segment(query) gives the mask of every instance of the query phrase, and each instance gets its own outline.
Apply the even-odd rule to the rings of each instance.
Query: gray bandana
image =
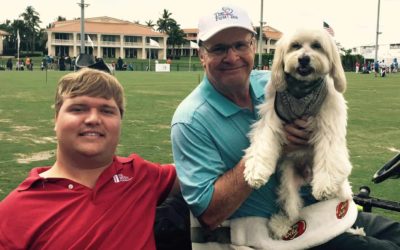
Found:
[[[325,81],[323,79],[319,79],[313,82],[306,85],[305,82],[297,81],[293,78],[291,76],[289,80],[287,76],[288,88],[281,92],[276,92],[275,105],[275,109],[279,117],[286,122],[291,122],[303,116],[314,116],[318,111],[327,94],[327,90]],[[296,85],[296,90],[290,88]],[[306,89],[306,91],[300,91],[300,89]]]

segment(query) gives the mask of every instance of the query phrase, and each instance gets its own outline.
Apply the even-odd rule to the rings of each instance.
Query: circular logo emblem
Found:
[[[282,239],[286,241],[288,241],[296,238],[303,234],[306,230],[306,222],[303,220],[301,220],[296,223],[297,224],[292,225],[292,226],[285,236]]]
[[[349,208],[349,201],[347,200],[343,202],[341,202],[339,203],[336,208],[336,217],[339,219],[341,219],[346,215]]]
[[[222,9],[225,14],[228,15],[232,13],[233,11],[231,8],[227,7],[223,7]]]

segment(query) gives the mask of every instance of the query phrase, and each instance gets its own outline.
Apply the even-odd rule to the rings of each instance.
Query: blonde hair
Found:
[[[65,97],[71,98],[81,96],[99,97],[107,99],[114,99],[119,109],[122,118],[125,106],[124,93],[123,87],[115,77],[105,72],[89,68],[85,68],[76,72],[70,73],[65,75],[59,80],[55,97],[55,113],[57,117]]]

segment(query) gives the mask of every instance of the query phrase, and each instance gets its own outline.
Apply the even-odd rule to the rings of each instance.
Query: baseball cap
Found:
[[[199,31],[198,36],[198,42],[207,40],[219,32],[223,30],[228,28],[237,27],[245,29],[255,34],[256,34],[252,25],[252,23],[246,11],[239,7],[232,5],[225,5],[222,7],[220,7],[214,11],[204,16],[199,19],[198,27]]]

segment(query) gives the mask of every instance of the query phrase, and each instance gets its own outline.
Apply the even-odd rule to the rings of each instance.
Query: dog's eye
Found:
[[[299,43],[293,43],[291,46],[292,49],[300,49],[301,48],[301,44]]]
[[[321,49],[322,47],[320,43],[319,42],[315,42],[311,44],[311,47],[314,49]]]

